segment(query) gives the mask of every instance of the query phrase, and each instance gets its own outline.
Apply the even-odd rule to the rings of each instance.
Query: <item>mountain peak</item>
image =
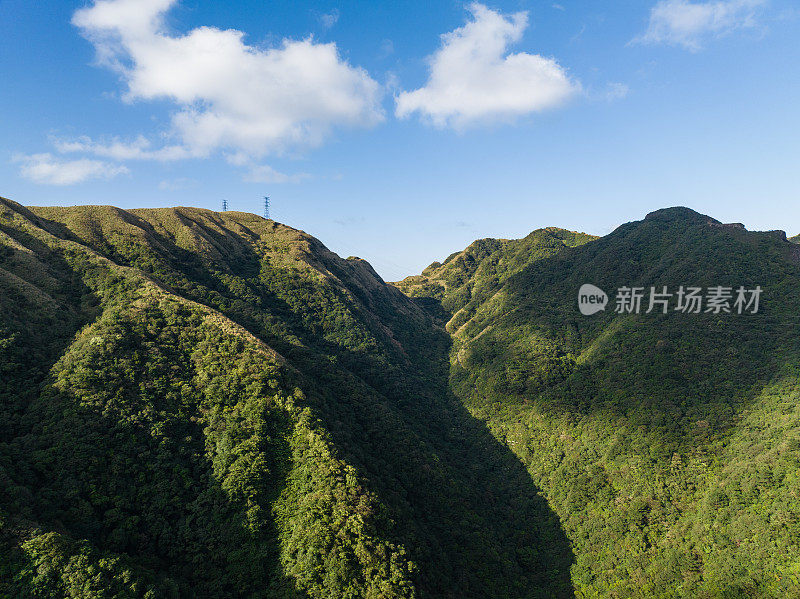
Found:
[[[684,220],[688,223],[722,224],[718,221],[708,216],[699,213],[687,207],[681,206],[676,206],[657,210],[646,214],[645,221],[653,221],[672,222]]]

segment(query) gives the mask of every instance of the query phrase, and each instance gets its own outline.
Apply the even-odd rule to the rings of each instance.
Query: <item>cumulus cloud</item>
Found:
[[[36,183],[61,186],[72,185],[94,179],[110,179],[123,174],[129,174],[129,170],[124,166],[101,161],[87,159],[71,160],[62,160],[48,153],[41,153],[29,155],[16,155],[13,160],[21,164],[20,173],[23,177]]]
[[[75,13],[72,22],[96,48],[98,62],[117,71],[128,88],[123,96],[126,101],[168,99],[178,108],[172,119],[172,132],[180,142],[176,146],[153,150],[145,140],[105,147],[89,142],[91,151],[96,154],[165,159],[188,156],[203,157],[219,150],[244,152],[253,157],[320,145],[336,126],[372,126],[384,118],[380,104],[382,89],[364,69],[352,66],[342,58],[335,43],[317,43],[311,38],[300,40],[283,40],[279,47],[264,49],[245,44],[243,32],[203,26],[178,36],[167,31],[163,16],[178,0],[96,0],[94,4]]]
[[[528,23],[527,13],[520,12],[507,17],[477,2],[468,7],[473,18],[467,24],[442,36],[441,46],[429,59],[429,79],[423,88],[400,93],[396,100],[396,115],[401,119],[416,113],[439,128],[449,126],[459,129],[472,125],[488,122],[511,120],[516,117],[560,106],[580,89],[579,83],[573,81],[554,59],[524,52],[508,54],[509,45],[520,41]]]
[[[757,10],[765,5],[768,0],[721,0],[702,2],[695,2],[688,0],[660,0],[651,10],[648,29],[644,34],[632,41],[635,43],[666,44],[682,46],[692,51],[699,51],[708,38],[727,34],[737,29],[752,27],[756,25]]]

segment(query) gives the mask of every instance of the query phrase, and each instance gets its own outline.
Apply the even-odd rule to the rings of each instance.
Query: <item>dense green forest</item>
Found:
[[[448,335],[415,303],[382,281],[362,259],[342,260],[306,234],[250,214],[184,209],[124,211],[109,207],[28,209],[4,199],[0,205],[0,431],[0,596],[7,597],[567,597],[573,593],[568,570],[574,558],[564,531],[519,460],[457,402],[448,389]]]
[[[481,241],[397,285],[427,307],[435,297],[452,338],[450,386],[461,402],[521,459],[563,524],[577,560],[570,571],[577,595],[588,597],[800,597],[800,251],[779,231],[755,234],[738,225],[726,225],[687,209],[677,208],[652,213],[643,221],[625,224],[608,236],[579,246],[568,236],[564,251],[540,251],[553,230],[536,231],[526,240],[509,242]],[[583,283],[593,283],[610,294],[622,286],[678,290],[679,286],[764,288],[758,313],[653,313],[615,314],[613,294],[607,310],[587,318],[577,310],[577,292]],[[520,267],[515,246],[537,239]]]
[[[780,232],[754,233],[681,208],[660,211],[600,238],[549,227],[519,240],[483,239],[412,278],[387,286],[363,259],[342,259],[301,231],[249,214],[184,208],[126,211],[111,207],[29,208],[0,198],[0,597],[240,597],[297,598],[800,597],[800,250]],[[623,286],[759,286],[764,290],[758,314],[614,313],[613,290]],[[582,283],[593,283],[613,295],[608,310],[586,318],[577,311],[577,292]]]

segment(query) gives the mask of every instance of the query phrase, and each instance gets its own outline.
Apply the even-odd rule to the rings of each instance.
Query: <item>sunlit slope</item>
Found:
[[[569,543],[519,461],[453,399],[447,384],[449,338],[418,305],[384,283],[362,259],[342,260],[305,233],[246,213],[219,213],[187,208],[125,211],[109,207],[27,208],[3,199],[0,204],[0,405],[0,596],[421,597],[516,597],[571,596]]]
[[[435,314],[440,306],[447,316],[446,328],[450,331],[455,330],[472,317],[479,306],[492,297],[506,280],[533,262],[552,256],[567,248],[575,247],[596,239],[596,236],[550,227],[534,231],[523,239],[513,240],[487,238],[476,241],[464,250],[451,255],[443,263],[435,262],[425,269],[421,275],[412,276],[393,284],[411,297],[418,299]]]
[[[562,521],[577,557],[571,573],[576,589],[587,596],[744,597],[784,597],[800,594],[800,481],[800,251],[779,232],[748,232],[740,225],[725,225],[686,208],[659,211],[597,240],[544,257],[531,253],[529,263],[498,284],[496,275],[474,267],[460,287],[450,285],[436,263],[424,272],[433,297],[441,301],[454,343],[451,352],[451,388],[473,414],[487,422],[493,433],[520,457]],[[674,311],[674,299],[668,314],[614,314],[616,289],[624,286],[678,290],[679,286],[764,288],[758,314],[686,314]],[[577,310],[577,291],[584,282],[597,285],[611,296],[606,311],[587,318]],[[493,290],[465,312],[462,288]]]

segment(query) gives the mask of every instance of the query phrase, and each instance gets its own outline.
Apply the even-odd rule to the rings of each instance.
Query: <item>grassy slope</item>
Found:
[[[496,270],[487,257],[470,268],[462,287],[449,285],[443,265],[426,269],[427,285],[451,316],[451,386],[465,405],[520,457],[562,521],[577,555],[571,574],[579,596],[782,597],[800,594],[800,480],[800,319],[800,254],[779,232],[751,233],[738,226],[726,226],[684,208],[656,212],[643,221],[622,226],[608,237],[546,257],[532,252],[526,265],[498,285]],[[574,306],[579,286],[589,281],[610,292],[621,286],[740,285],[765,288],[761,312],[756,315],[616,315],[609,311],[586,319]],[[493,289],[462,319],[465,287]]]
[[[109,207],[27,209],[0,199],[0,352],[2,359],[0,438],[0,595],[73,596],[146,596],[383,597],[527,597],[572,595],[567,569],[573,557],[561,528],[518,461],[449,395],[446,359],[449,339],[414,302],[383,283],[363,260],[341,260],[309,235],[248,214],[182,209],[124,211]]]

